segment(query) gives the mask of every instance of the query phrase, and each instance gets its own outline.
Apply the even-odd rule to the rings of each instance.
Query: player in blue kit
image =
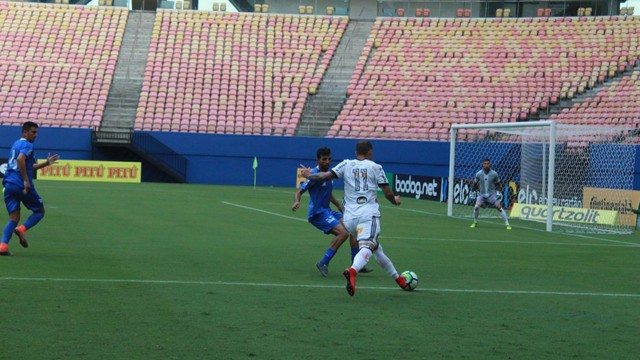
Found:
[[[310,197],[308,212],[308,221],[326,234],[331,234],[335,235],[331,242],[322,259],[315,264],[323,277],[328,277],[328,264],[334,256],[338,249],[347,238],[350,238],[352,259],[359,250],[358,244],[355,238],[351,238],[348,232],[342,223],[342,214],[343,208],[341,203],[333,196],[332,192],[333,186],[332,181],[319,181],[319,182],[307,180],[300,187],[296,192],[294,196],[294,202],[292,206],[292,211],[296,211],[300,206],[301,195],[308,190]],[[312,171],[312,173],[328,171],[331,161],[331,150],[325,146],[317,150],[317,166]],[[330,203],[335,205],[339,211],[331,210]],[[360,272],[370,272],[370,269],[364,268]]]
[[[4,229],[0,246],[0,256],[12,256],[8,244],[14,232],[18,237],[21,245],[26,249],[29,245],[25,235],[26,231],[34,226],[44,217],[45,209],[42,201],[33,184],[33,171],[53,164],[59,159],[59,155],[49,155],[44,163],[36,163],[33,144],[38,134],[38,124],[28,121],[22,125],[22,137],[13,144],[9,157],[8,164],[3,181],[5,205],[10,219]],[[22,225],[18,226],[21,214],[21,203],[33,212]]]
[[[407,288],[406,278],[400,275],[390,259],[384,252],[382,246],[378,240],[381,232],[380,216],[381,215],[377,198],[377,188],[381,189],[386,199],[395,205],[401,205],[400,197],[393,194],[382,166],[372,161],[373,153],[373,145],[367,141],[359,141],[356,145],[356,159],[343,161],[329,171],[315,173],[309,168],[302,166],[302,176],[311,181],[330,181],[335,178],[344,179],[344,226],[352,235],[356,236],[359,243],[359,251],[353,259],[351,266],[344,270],[343,274],[347,280],[346,290],[351,297],[355,292],[355,279],[357,274],[370,260],[371,255],[375,256],[376,261],[395,281],[403,289]]]

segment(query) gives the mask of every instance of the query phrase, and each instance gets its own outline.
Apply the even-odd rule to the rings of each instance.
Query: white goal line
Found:
[[[239,282],[211,281],[195,281],[128,279],[103,279],[81,278],[49,278],[43,277],[39,278],[17,277],[0,277],[0,282],[7,282],[11,281],[18,282],[33,282],[88,283],[111,283],[134,284],[170,285],[228,286],[261,287],[300,288],[331,289],[341,289],[345,286],[339,285],[293,284],[273,283]],[[559,296],[598,297],[629,298],[640,298],[640,294],[618,293],[580,292],[554,291],[505,290],[487,289],[461,289],[439,288],[420,288],[413,291],[417,292],[467,293],[476,294],[530,295]],[[358,286],[358,289],[376,290],[383,291],[401,291],[396,287],[382,287]]]

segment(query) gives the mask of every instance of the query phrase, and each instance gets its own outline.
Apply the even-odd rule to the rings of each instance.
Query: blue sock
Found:
[[[359,251],[361,249],[357,248],[351,248],[351,259],[353,264],[353,262],[355,257]]]
[[[334,250],[330,248],[328,248],[324,256],[320,261],[321,264],[324,265],[328,265],[329,263],[336,253],[336,250]]]
[[[2,243],[8,244],[10,240],[13,235],[13,233],[18,224],[12,220],[9,220],[3,231],[2,239]]]
[[[27,230],[35,226],[44,216],[43,212],[38,211],[31,214],[23,224]]]

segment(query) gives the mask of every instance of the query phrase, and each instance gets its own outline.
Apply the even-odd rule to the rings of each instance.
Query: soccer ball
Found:
[[[404,289],[404,290],[411,291],[417,288],[419,281],[418,276],[412,271],[403,271],[400,276],[402,276],[406,279],[406,283],[407,285]]]

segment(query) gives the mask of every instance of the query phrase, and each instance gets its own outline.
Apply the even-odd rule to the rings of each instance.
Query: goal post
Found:
[[[451,126],[450,157],[447,196],[447,212],[449,216],[468,218],[473,216],[474,203],[470,196],[475,175],[482,167],[482,160],[488,157],[501,179],[502,205],[513,217],[544,224],[545,231],[630,233],[635,225],[635,216],[627,211],[632,197],[636,147],[638,142],[638,134],[623,126],[594,126],[559,124],[553,121],[532,121],[528,122],[476,124],[455,124]],[[481,217],[498,217],[498,212],[483,210]]]

